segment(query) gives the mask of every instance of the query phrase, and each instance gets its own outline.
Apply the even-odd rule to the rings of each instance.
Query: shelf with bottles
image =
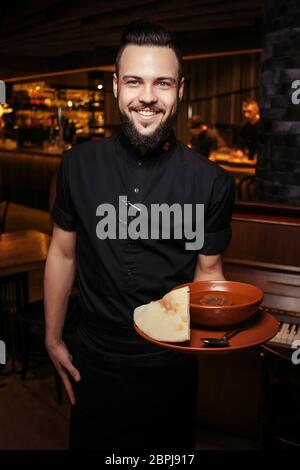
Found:
[[[36,110],[30,109],[32,110],[20,110],[16,111],[15,116],[15,125],[18,127],[46,127],[57,126],[57,118],[52,110]]]
[[[103,91],[96,89],[79,88],[74,89],[62,88],[50,88],[45,81],[38,81],[40,82],[23,83],[13,84],[13,106],[16,111],[23,110],[30,110],[45,111],[47,112],[51,110],[55,111],[58,107],[80,111],[86,110],[92,112],[104,110],[104,95]]]
[[[18,110],[15,114],[15,122],[16,128],[33,127],[51,127],[58,128],[58,118],[57,109],[53,110],[42,110],[32,109],[30,110]],[[62,115],[63,121],[67,120],[75,125],[76,131],[80,129],[85,129],[85,132],[88,132],[89,127],[95,128],[96,127],[101,128],[104,124],[104,111],[75,110],[72,107],[62,108]]]
[[[53,142],[58,138],[61,144],[62,139],[67,143],[71,145],[84,138],[91,138],[104,135],[104,93],[99,84],[93,87],[79,88],[66,88],[64,84],[51,86],[45,80],[28,83],[17,83],[13,85],[13,92],[12,99],[14,111],[15,132],[17,141],[20,145],[47,144],[54,146]]]
[[[55,107],[54,103],[56,99],[56,89],[48,87],[44,81],[36,81],[38,82],[26,83],[17,83],[13,85],[12,93],[13,99],[13,106],[15,110],[29,110],[35,107],[39,108],[44,109]]]
[[[74,110],[84,110],[92,112],[97,112],[104,111],[104,96],[103,92],[98,91],[94,90],[84,89],[63,89],[58,91],[59,101],[65,105],[64,107]]]

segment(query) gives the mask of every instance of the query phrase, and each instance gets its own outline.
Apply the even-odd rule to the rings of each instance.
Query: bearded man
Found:
[[[75,146],[64,155],[57,178],[57,198],[52,212],[54,228],[45,271],[46,346],[71,401],[70,449],[195,449],[198,368],[196,357],[160,347],[141,338],[133,329],[133,312],[136,307],[158,299],[178,285],[195,280],[223,280],[221,253],[228,245],[231,237],[230,222],[234,196],[234,184],[231,176],[215,164],[195,153],[177,139],[172,130],[184,92],[181,55],[170,33],[159,24],[141,21],[130,24],[123,33],[121,47],[116,59],[116,72],[113,76],[113,88],[122,124],[122,132],[116,136]],[[135,218],[131,215],[127,220],[118,212],[119,200],[124,201],[124,209],[137,207],[142,202],[149,210],[153,204],[181,204],[203,204],[205,209],[204,243],[200,249],[186,249],[186,239],[155,237],[141,238],[123,234],[129,222]],[[76,275],[79,291],[79,316],[71,352],[63,340],[63,329],[69,297]],[[99,234],[99,217],[104,215],[103,204],[115,207],[121,228],[116,238]]]

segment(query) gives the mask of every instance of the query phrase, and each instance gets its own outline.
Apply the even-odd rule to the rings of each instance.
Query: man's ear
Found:
[[[184,89],[184,77],[182,77],[179,84],[179,92],[178,90],[179,101],[182,101],[183,97]]]
[[[113,75],[113,93],[115,98],[119,97],[118,96],[118,78],[115,72]]]

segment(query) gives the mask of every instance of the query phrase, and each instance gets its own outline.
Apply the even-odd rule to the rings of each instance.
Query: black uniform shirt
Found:
[[[160,298],[174,287],[193,280],[198,253],[209,255],[221,253],[228,246],[231,236],[230,221],[234,198],[234,184],[232,176],[216,164],[195,153],[176,139],[174,132],[162,147],[141,158],[123,133],[117,136],[93,142],[88,142],[75,146],[65,154],[59,169],[57,181],[57,197],[52,213],[55,224],[67,231],[77,231],[77,276],[82,307],[79,329],[86,342],[93,342],[108,350],[119,352],[154,351],[157,347],[141,339],[135,332],[132,325],[134,308],[138,306]],[[119,208],[119,196],[125,196],[130,204],[142,203],[150,210],[150,204],[204,204],[205,216],[205,235],[203,248],[195,251],[185,249],[186,240],[170,239],[99,239],[95,228],[101,219],[97,213],[98,206],[105,203],[112,204],[115,208]],[[121,217],[121,224],[125,222]]]
[[[202,132],[198,135],[192,136],[190,144],[191,143],[193,150],[209,158],[211,152],[212,152],[220,147],[225,146],[225,142],[224,141],[215,129],[210,129],[208,128]]]
[[[252,124],[248,122],[241,127],[238,143],[244,152],[248,150],[249,160],[253,160],[254,156],[257,151],[257,147],[259,135],[259,130],[260,122],[258,121],[254,124]]]

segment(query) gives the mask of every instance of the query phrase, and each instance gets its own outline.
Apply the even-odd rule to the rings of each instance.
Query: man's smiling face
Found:
[[[179,65],[175,52],[168,47],[127,45],[122,54],[119,65],[119,76],[114,75],[113,83],[114,95],[117,99],[123,125],[131,129],[137,139],[147,147],[151,138],[160,142],[163,138],[167,138],[175,120],[177,114],[178,102],[183,96],[184,79],[179,80]]]

